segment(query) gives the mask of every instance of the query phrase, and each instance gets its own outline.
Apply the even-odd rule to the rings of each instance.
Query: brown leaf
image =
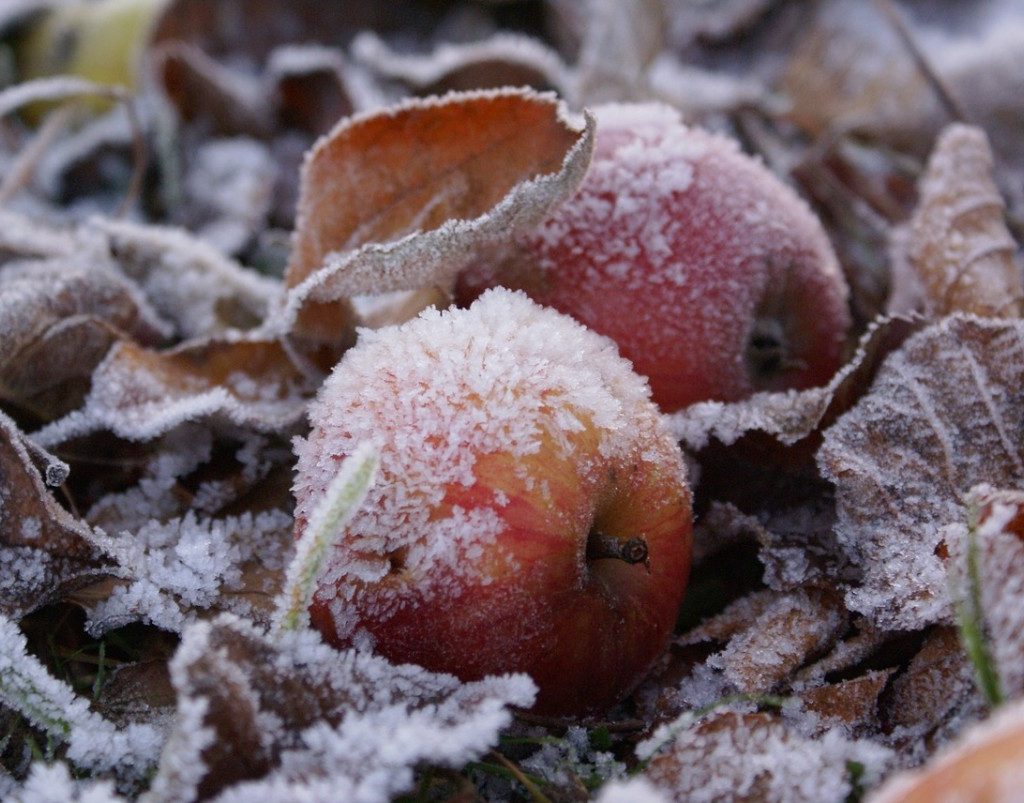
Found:
[[[847,604],[884,628],[913,630],[932,623],[952,621],[946,561],[950,543],[963,537],[967,515],[965,503],[969,489],[982,482],[998,487],[1015,487],[1024,482],[1024,406],[1021,402],[1024,324],[958,315],[946,319],[913,336],[884,362],[869,393],[827,431],[818,459],[823,475],[836,485],[837,535],[842,548],[863,571],[863,579],[847,592]]]
[[[892,692],[882,713],[882,720],[890,729],[898,728],[906,741],[932,734],[955,718],[980,707],[980,700],[975,689],[971,668],[961,647],[957,630],[951,627],[938,627],[931,632],[904,672],[897,676],[892,683]]]
[[[163,339],[157,322],[137,289],[111,269],[74,260],[74,258],[29,262],[0,269],[0,330],[3,334],[4,348],[0,358],[0,398],[46,421],[65,413],[79,405],[88,388],[90,375],[114,342],[124,337],[132,337],[143,343],[154,344]]]
[[[910,224],[905,246],[907,261],[923,291],[925,311],[936,317],[959,311],[994,317],[1020,317],[1024,309],[1024,291],[1020,265],[1015,258],[1017,247],[1007,228],[1004,217],[1005,205],[993,178],[994,162],[986,135],[982,129],[961,125],[953,125],[944,129],[935,146],[920,184],[920,202]]]
[[[178,717],[149,795],[155,801],[205,799],[242,781],[254,782],[241,790],[258,799],[276,799],[282,789],[311,798],[386,800],[413,785],[412,768],[422,760],[441,766],[457,766],[485,752],[511,718],[504,706],[531,704],[534,686],[522,676],[505,676],[468,684],[409,665],[393,666],[368,652],[338,652],[320,642],[317,634],[307,631],[271,638],[241,620],[226,616],[190,627],[171,665],[171,677],[178,695]]]
[[[866,783],[876,782],[892,757],[886,748],[864,740],[852,741],[835,729],[819,739],[809,738],[780,718],[765,713],[753,712],[718,711],[711,714],[697,724],[686,727],[685,715],[678,724],[666,726],[637,750],[642,754],[660,746],[643,775],[673,800],[702,801],[724,800],[745,801],[775,800],[842,803],[853,790],[846,763],[857,762],[864,766]],[[677,730],[666,745],[659,737],[664,732],[671,733]]]
[[[303,171],[297,230],[286,282],[291,291],[278,325],[289,330],[296,316],[303,315],[299,330],[315,330],[309,319],[322,307],[354,295],[447,285],[481,247],[505,241],[515,232],[538,223],[578,186],[586,169],[593,144],[593,121],[581,129],[566,119],[564,108],[553,98],[523,89],[448,95],[442,99],[415,101],[343,122],[308,155]],[[325,328],[337,331],[345,322],[334,320]]]
[[[118,343],[93,374],[92,387],[82,408],[40,430],[34,437],[42,444],[56,444],[100,430],[108,430],[125,439],[144,441],[160,436],[183,423],[210,419],[264,432],[281,432],[291,430],[304,416],[306,403],[316,389],[316,382],[300,373],[277,340],[238,337],[193,341],[163,352],[150,351],[129,342]]]
[[[94,580],[105,572],[95,559],[94,535],[89,527],[75,518],[58,505],[44,484],[61,485],[68,468],[29,442],[12,421],[0,411],[0,567],[4,581],[0,586],[0,614],[16,619],[76,588]],[[36,463],[42,463],[42,474]]]
[[[877,731],[878,700],[895,669],[886,669],[867,672],[862,676],[810,689],[800,695],[806,709],[821,718],[824,727],[841,725],[852,731]]]
[[[979,803],[1010,803],[1019,799],[1021,791],[1020,757],[1024,752],[1024,702],[1018,701],[1006,705],[989,719],[966,730],[944,751],[930,760],[920,769],[893,777],[869,799],[871,803],[958,803],[962,801],[975,801]]]
[[[428,55],[414,55],[394,50],[374,34],[368,32],[360,35],[353,43],[353,55],[359,62],[388,79],[405,83],[421,96],[440,95],[450,91],[497,88],[508,86],[529,86],[542,91],[553,90],[564,96],[571,90],[568,70],[557,54],[535,39],[513,34],[497,34],[485,40],[463,44],[443,44]]]

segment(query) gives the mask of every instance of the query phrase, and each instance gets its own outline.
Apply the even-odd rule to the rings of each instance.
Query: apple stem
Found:
[[[644,538],[640,537],[625,539],[607,535],[597,530],[592,530],[588,536],[586,556],[588,560],[613,559],[620,560],[629,564],[648,563],[648,545]]]

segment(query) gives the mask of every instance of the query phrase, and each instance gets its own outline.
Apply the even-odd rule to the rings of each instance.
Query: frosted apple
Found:
[[[369,646],[393,661],[415,663],[468,680],[511,671],[527,672],[540,686],[536,711],[577,714],[606,708],[627,695],[668,642],[686,583],[690,558],[691,500],[681,455],[651,402],[647,383],[618,355],[614,344],[557,312],[536,305],[520,293],[494,289],[466,309],[427,312],[402,326],[365,333],[328,379],[311,411],[312,434],[299,444],[296,486],[298,536],[342,461],[361,442],[374,440],[381,452],[379,478],[360,511],[347,526],[320,579],[310,611],[313,624],[336,646]]]
[[[846,284],[821,225],[799,196],[728,138],[683,125],[675,111],[658,104],[606,105],[595,110],[598,124],[594,158],[579,191],[538,228],[520,236],[515,247],[499,259],[472,266],[461,275],[456,295],[465,304],[485,288],[499,284],[522,289],[538,302],[556,308],[615,340],[622,352],[650,382],[654,400],[667,412],[701,400],[736,400],[758,391],[808,387],[825,383],[840,365],[849,321]]]

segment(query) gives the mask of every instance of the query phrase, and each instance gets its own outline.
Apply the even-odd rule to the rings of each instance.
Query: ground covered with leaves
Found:
[[[23,801],[222,800],[846,801],[1018,798],[1024,779],[1024,326],[1020,253],[1024,230],[1024,14],[1016,0],[829,0],[567,0],[342,2],[239,0],[97,1],[87,13],[59,0],[13,0],[0,15],[0,444],[0,798]],[[364,331],[407,321],[431,305],[448,306],[457,274],[539,224],[581,185],[594,147],[594,104],[655,100],[676,108],[686,122],[729,134],[807,198],[825,226],[851,287],[850,360],[826,387],[694,405],[664,417],[691,464],[696,512],[694,568],[672,645],[635,694],[601,718],[562,720],[529,714],[536,687],[517,674],[468,683],[358,650],[334,651],[307,627],[308,584],[326,545],[294,543],[293,438],[307,433],[306,412],[325,376]],[[338,499],[359,500],[370,466],[355,459],[339,479]]]

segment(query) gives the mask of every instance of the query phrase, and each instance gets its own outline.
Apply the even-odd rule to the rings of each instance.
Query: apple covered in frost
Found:
[[[654,400],[667,412],[701,400],[737,400],[755,392],[824,385],[841,364],[848,326],[847,285],[822,227],[800,196],[728,138],[683,125],[674,109],[656,104],[598,106],[595,153],[581,188],[540,226],[517,239],[515,246],[496,260],[474,264],[460,275],[456,294],[466,304],[486,288],[499,284],[524,290],[539,303],[556,308],[615,340],[637,371],[650,379]]]
[[[370,647],[394,662],[410,662],[470,680],[497,673],[527,672],[539,686],[537,711],[569,715],[600,711],[629,694],[668,642],[685,587],[690,563],[691,501],[682,456],[650,399],[648,385],[617,352],[615,344],[557,312],[536,305],[523,294],[499,289],[485,293],[469,309],[429,310],[402,326],[364,332],[324,385],[310,413],[312,432],[298,447],[296,532],[299,536],[345,457],[362,442],[373,441],[380,450],[379,476],[366,501],[345,528],[318,581],[310,611],[312,622],[334,646]]]

